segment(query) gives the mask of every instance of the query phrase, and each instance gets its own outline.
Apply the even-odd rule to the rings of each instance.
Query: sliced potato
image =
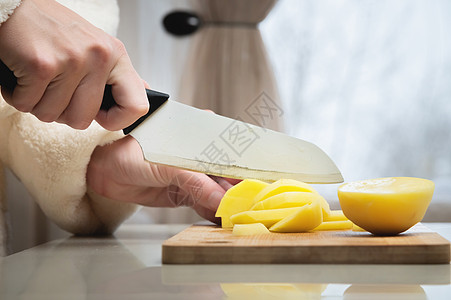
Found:
[[[295,207],[299,207],[304,205],[309,204],[319,197],[319,195],[314,193],[308,192],[283,192],[285,193],[278,194],[256,203],[251,207],[251,210],[263,210],[284,208]]]
[[[266,226],[264,224],[260,223],[253,223],[249,224],[235,224],[233,227],[233,232],[232,230],[233,235],[242,236],[265,234],[266,234],[270,233]]]
[[[240,212],[249,210],[252,206],[254,197],[269,184],[258,180],[245,179],[228,190],[223,197],[218,208],[215,217],[221,217],[222,225],[223,228],[231,228],[233,225],[230,220],[230,216]]]
[[[331,210],[329,214],[326,215],[328,216],[323,216],[323,220],[324,222],[337,221],[347,221],[348,219],[344,214],[342,210]]]
[[[263,223],[266,227],[270,227],[274,224],[286,217],[294,213],[301,208],[295,207],[293,208],[286,208],[278,209],[266,210],[246,211],[235,214],[230,217],[230,219],[233,224],[242,224],[259,223]]]
[[[311,186],[306,183],[290,179],[281,179],[269,185],[262,190],[256,195],[254,199],[254,203],[264,200],[275,195],[280,194],[286,192],[306,192],[317,193]]]
[[[348,230],[353,228],[353,224],[352,222],[348,220],[343,220],[345,221],[325,221],[320,224],[320,225],[313,229],[314,231],[318,231],[337,230]]]
[[[296,209],[295,213],[289,215],[269,228],[270,231],[277,232],[304,232],[309,231],[319,226],[322,222],[322,208],[318,199],[310,204],[308,204]]]

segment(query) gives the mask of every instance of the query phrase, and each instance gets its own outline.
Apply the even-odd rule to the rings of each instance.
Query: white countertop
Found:
[[[179,299],[355,299],[451,299],[450,265],[234,265],[161,265],[161,245],[163,241],[187,227],[189,225],[125,225],[119,229],[115,237],[101,238],[86,238],[74,237],[50,242],[12,255],[0,260],[0,299]],[[429,223],[425,225],[436,231],[444,237],[451,241],[451,223]]]

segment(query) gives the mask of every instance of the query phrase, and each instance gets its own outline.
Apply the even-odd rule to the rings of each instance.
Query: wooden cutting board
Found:
[[[367,232],[345,231],[328,231],[305,233],[275,233],[253,236],[234,236],[231,231],[214,225],[194,225],[188,228],[164,242],[162,248],[162,259],[164,264],[280,264],[291,263],[314,264],[448,264],[450,260],[450,242],[421,224],[418,224],[401,235],[386,237],[377,237]]]

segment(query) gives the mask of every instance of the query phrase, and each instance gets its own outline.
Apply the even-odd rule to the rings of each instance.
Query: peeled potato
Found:
[[[245,179],[228,190],[223,197],[218,208],[215,217],[221,217],[222,227],[225,228],[231,228],[233,225],[230,219],[231,216],[237,213],[249,210],[252,206],[254,197],[269,184],[258,180]]]
[[[323,216],[323,221],[327,222],[334,221],[347,221],[348,219],[344,214],[342,210],[330,210],[328,215]]]
[[[284,208],[295,207],[299,207],[311,203],[320,196],[318,194],[309,192],[283,192],[285,193],[278,194],[265,199],[254,204],[251,208],[251,210],[262,210]]]
[[[269,228],[270,231],[277,232],[304,232],[309,231],[317,227],[321,224],[323,219],[322,214],[322,208],[318,199],[317,199],[311,203],[298,208],[295,212],[289,215]]]
[[[266,210],[246,211],[235,214],[230,217],[231,223],[236,224],[263,223],[268,228],[279,221],[290,215],[294,213],[300,208],[295,207],[293,208],[284,208],[278,209]]]
[[[350,221],[349,220],[345,220],[343,221],[324,221],[319,225],[315,228],[314,227],[313,231],[318,231],[337,230],[347,230],[352,229],[354,224]]]
[[[262,234],[266,234],[270,233],[266,226],[264,224],[260,223],[253,223],[249,224],[235,224],[233,227],[233,232],[232,230],[233,235],[241,236],[254,235]]]
[[[290,179],[281,179],[267,186],[263,189],[256,195],[254,199],[254,203],[264,200],[275,195],[280,194],[286,192],[306,192],[317,193],[311,186],[306,183]]]
[[[425,213],[432,198],[434,187],[434,183],[429,180],[419,178],[403,177],[389,177],[353,182],[341,185],[338,189],[338,197],[345,216],[354,223],[360,227],[376,235],[395,235],[403,232],[422,220]]]

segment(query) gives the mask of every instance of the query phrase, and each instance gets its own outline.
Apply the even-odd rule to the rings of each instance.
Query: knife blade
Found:
[[[241,179],[252,178],[270,182],[283,178],[299,180],[309,183],[336,183],[343,182],[343,178],[339,170],[330,157],[318,147],[312,143],[271,130],[202,110],[169,99],[167,94],[150,90],[146,90],[150,106],[149,112],[123,131],[136,139],[142,148],[145,160],[151,162],[218,176]],[[16,84],[16,80],[12,72],[0,61],[0,85],[12,90]],[[111,86],[106,85],[101,109],[107,109],[116,104],[111,92]]]

